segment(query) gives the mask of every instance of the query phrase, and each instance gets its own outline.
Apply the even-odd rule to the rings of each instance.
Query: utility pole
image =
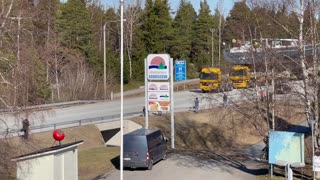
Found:
[[[218,49],[219,53],[218,51],[219,59],[219,67],[221,67],[221,12],[219,9],[219,42],[218,46],[220,47]],[[221,3],[220,0],[219,3]]]
[[[211,50],[211,66],[214,67],[214,44],[213,37],[215,29],[211,28],[210,27],[211,37],[211,47],[212,45]]]
[[[123,127],[124,126],[123,119],[124,108],[123,95],[123,80],[124,62],[124,57],[123,53],[124,49],[124,42],[123,38],[124,28],[123,26],[124,18],[123,19],[124,0],[120,0],[120,9],[121,19],[120,17],[121,23],[121,37],[120,44],[121,42],[120,51],[120,60],[121,68],[120,66],[121,75],[120,82],[121,86],[120,90],[121,98],[121,106],[120,111],[121,109],[120,118],[120,180],[123,180],[123,144],[124,146],[123,139],[123,134],[124,136]]]

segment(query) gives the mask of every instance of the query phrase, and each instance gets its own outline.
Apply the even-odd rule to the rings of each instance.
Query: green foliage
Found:
[[[174,33],[174,37],[172,41],[172,46],[170,50],[170,55],[175,59],[184,59],[189,60],[190,58],[191,49],[192,41],[192,37],[194,24],[196,20],[196,13],[191,3],[186,1],[187,0],[181,0],[175,18],[173,22]]]
[[[99,98],[101,91],[99,82],[103,79],[103,34],[102,27],[106,22],[107,74],[111,82],[120,82],[120,36],[119,9],[110,8],[106,10],[95,0],[69,0],[61,4],[59,0],[40,0],[36,6],[26,1],[14,1],[10,17],[23,16],[19,30],[17,20],[12,19],[4,21],[0,20],[4,25],[1,37],[0,70],[4,80],[1,93],[8,93],[4,96],[11,100],[11,105],[43,102],[47,101],[51,93],[50,88],[57,82],[64,84],[75,69],[92,75],[98,81],[93,98]],[[218,58],[218,30],[221,13],[217,7],[213,15],[206,0],[200,1],[200,9],[198,15],[189,0],[181,0],[175,16],[171,15],[168,0],[145,0],[144,10],[139,3],[124,8],[125,14],[129,14],[130,8],[137,8],[139,20],[134,23],[132,42],[129,53],[126,45],[124,52],[124,83],[130,83],[138,81],[144,81],[144,61],[148,54],[155,53],[168,53],[173,59],[187,59],[188,77],[196,77],[197,71],[204,66],[211,66],[212,47],[214,54],[215,66]],[[222,16],[222,41],[231,44],[232,38],[246,40],[265,38],[298,38],[299,26],[297,13],[293,11],[284,3],[277,3],[272,6],[264,6],[251,4],[250,9],[246,0],[236,1],[226,20]],[[304,37],[306,41],[310,41],[310,28],[314,15],[309,4],[305,6]],[[71,97],[66,89],[73,88],[60,86],[61,97]],[[129,54],[132,65],[132,78],[129,77]],[[9,9],[10,1],[3,1],[4,9]],[[129,31],[130,25],[125,25],[125,36]],[[59,93],[56,87],[51,95],[55,96]],[[18,37],[19,32],[19,58],[17,57]],[[82,61],[85,59],[90,68]],[[72,97],[80,98],[77,94]],[[126,44],[128,38],[124,38]]]
[[[50,38],[50,34],[52,29],[54,29],[54,23],[56,19],[58,9],[59,5],[59,0],[46,0],[44,1],[40,1],[37,5],[35,16],[32,20],[33,20],[33,24],[35,27],[35,32],[33,33],[37,34],[36,38],[37,44],[44,46],[48,38]]]
[[[145,45],[142,39],[142,32],[140,28],[138,28],[135,34],[136,34],[136,37],[135,42],[133,46],[132,58],[133,60],[132,64],[133,72],[133,79],[136,80],[144,81],[144,59],[146,58],[147,54],[145,47]]]
[[[225,42],[228,42],[230,45],[233,38],[242,40],[249,39],[250,35],[249,31],[250,23],[252,23],[252,16],[251,12],[249,8],[246,4],[246,1],[242,0],[244,1],[236,2],[230,12],[230,14],[226,19],[226,24],[224,34]]]
[[[84,3],[80,0],[68,0],[67,3],[63,4],[61,8],[61,13],[58,18],[57,22],[57,26],[59,34],[60,34],[61,40],[62,45],[66,46],[66,47],[78,50],[84,54],[87,59],[89,63],[93,64],[93,65],[97,63],[97,59],[95,49],[94,40],[92,32],[92,26],[90,17],[89,12]]]
[[[171,19],[169,9],[168,0],[147,0],[142,19],[144,20],[142,26],[143,36],[145,44],[146,49],[148,53],[164,53],[168,52],[171,46],[171,42],[173,33],[173,30],[171,24]]]
[[[5,74],[9,73],[12,67],[11,65],[12,65],[15,60],[15,57],[13,53],[5,53],[1,51],[0,52],[0,58],[1,56],[0,65],[0,72],[4,74]]]
[[[29,102],[37,103],[38,104],[45,103],[49,98],[51,94],[50,84],[47,82],[46,77],[46,70],[44,65],[41,60],[37,57],[37,53],[35,51],[31,51],[32,63],[30,63],[34,66],[30,67],[29,71],[33,71],[29,73],[30,79],[30,85],[28,95]]]
[[[194,28],[193,41],[192,52],[193,62],[199,67],[205,64],[209,65],[210,54],[211,38],[211,31],[209,30],[214,30],[213,23],[213,18],[211,14],[210,15],[211,12],[206,0],[204,0],[204,1],[200,3],[200,11],[196,22]]]

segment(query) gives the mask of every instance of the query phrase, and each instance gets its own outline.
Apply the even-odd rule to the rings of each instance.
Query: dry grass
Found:
[[[64,144],[81,140],[85,141],[84,142],[83,144],[79,146],[79,150],[83,150],[90,149],[96,147],[103,147],[104,145],[104,141],[100,133],[98,128],[94,125],[87,125],[85,126],[63,129],[64,135],[65,133],[65,139],[61,142]],[[52,136],[52,131],[48,132],[32,134],[31,134],[29,139],[26,142],[23,138],[17,137],[15,137],[11,139],[11,143],[17,146],[25,148],[26,150],[33,151],[44,148],[56,145],[59,143],[55,141]]]
[[[268,132],[267,124],[264,119],[265,113],[262,113],[257,110],[254,104],[244,103],[224,108],[220,107],[199,112],[201,113],[187,112],[183,112],[175,113],[175,139],[177,148],[200,150],[213,150],[216,152],[234,148],[239,148],[257,143],[263,138],[262,136]],[[288,128],[291,124],[299,124],[304,121],[303,114],[299,113],[302,111],[299,107],[294,108],[290,107],[286,104],[277,104],[276,129],[281,130]],[[167,137],[171,137],[170,132],[171,127],[170,114],[163,114],[162,116],[154,115],[150,116],[149,121],[149,128],[159,128],[163,130]],[[131,119],[134,121],[144,126],[145,121],[143,117],[138,117]],[[260,134],[258,130],[263,131]]]
[[[76,141],[83,140],[84,142],[79,147],[79,179],[91,179],[113,168],[114,167],[110,159],[117,157],[120,153],[119,147],[105,147],[104,141],[98,128],[94,125],[86,125],[86,126],[64,129],[62,130],[65,134],[65,139],[61,142],[64,144]],[[18,149],[23,149],[23,151],[19,151],[20,154],[16,154],[13,156],[24,154],[48,147],[58,145],[58,141],[56,143],[52,137],[52,132],[47,132],[43,133],[31,134],[29,139],[27,141],[19,137],[15,137],[10,139],[10,144]],[[15,176],[16,169],[12,169],[12,176]]]
[[[96,177],[101,174],[103,174],[110,170],[114,168],[114,166],[112,163],[112,159],[113,159],[118,156],[120,152],[120,148],[118,147],[100,147],[96,148],[93,148],[85,150],[79,151],[79,179],[82,180],[94,179]]]

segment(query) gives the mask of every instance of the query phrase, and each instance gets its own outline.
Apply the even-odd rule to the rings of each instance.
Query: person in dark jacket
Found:
[[[228,106],[228,97],[225,93],[223,96],[223,106],[226,107]]]
[[[144,105],[142,111],[143,112],[143,116],[146,116],[146,110]]]
[[[198,98],[197,96],[194,102],[194,107],[196,114],[199,110],[199,103],[200,103]]]
[[[24,133],[24,138],[27,139],[28,139],[29,133],[29,129],[30,123],[29,125],[29,121],[27,118],[23,120],[22,123],[22,130]]]

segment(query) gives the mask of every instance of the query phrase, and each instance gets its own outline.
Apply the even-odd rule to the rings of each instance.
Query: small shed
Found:
[[[78,146],[84,142],[82,141],[78,141],[70,143],[55,146],[43,149],[27,154],[16,157],[11,160],[17,162],[17,180],[44,180],[42,179],[51,180],[78,180]]]

